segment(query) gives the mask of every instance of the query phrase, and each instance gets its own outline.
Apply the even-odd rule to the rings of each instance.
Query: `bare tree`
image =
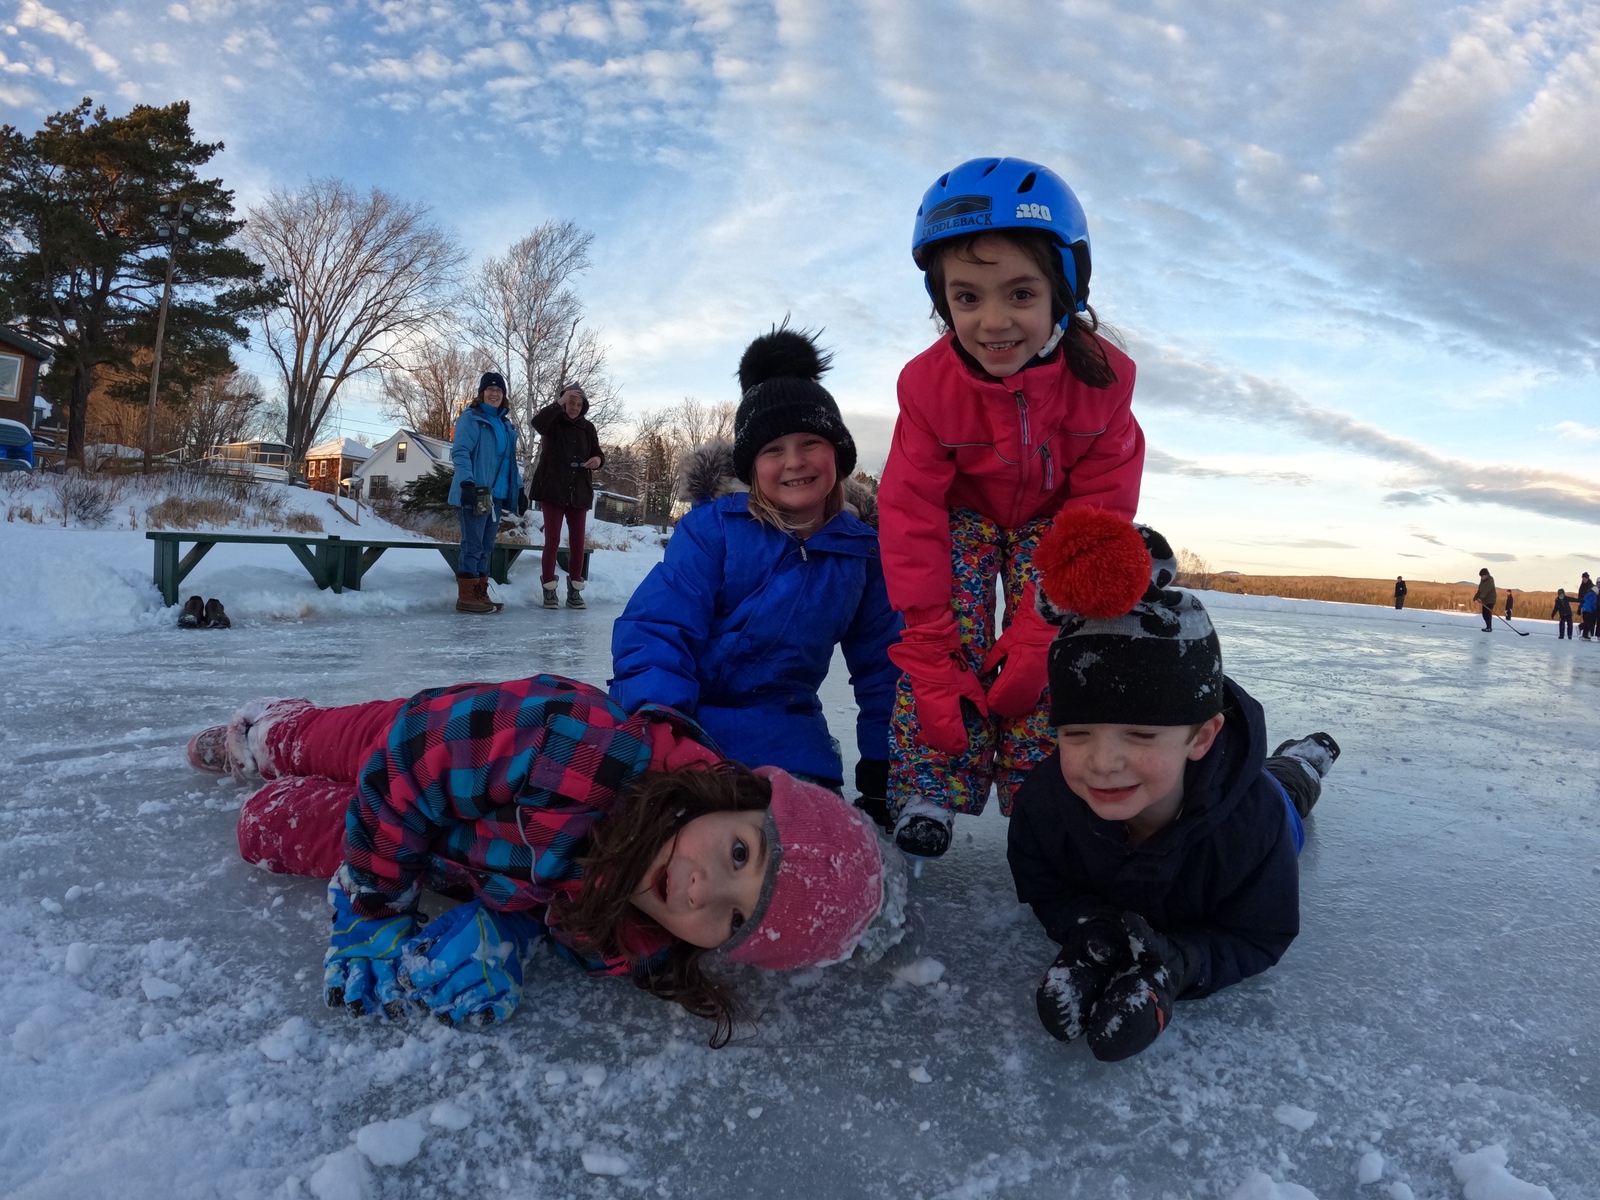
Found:
[[[1175,581],[1182,587],[1203,590],[1209,589],[1213,581],[1214,570],[1209,562],[1199,554],[1186,548],[1180,548],[1177,554],[1177,573]]]
[[[263,204],[250,210],[243,241],[283,289],[282,305],[268,310],[263,320],[266,344],[279,367],[285,392],[286,440],[297,460],[313,442],[342,385],[359,374],[391,364],[393,351],[411,335],[443,317],[463,255],[451,236],[429,221],[425,205],[406,203],[376,188],[363,198],[341,180],[318,179],[296,192],[273,192]]]
[[[606,350],[593,331],[583,327],[584,308],[571,283],[591,265],[588,253],[594,237],[571,221],[548,221],[510,247],[505,256],[486,259],[464,298],[465,322],[475,340],[497,360],[505,374],[514,411],[522,421],[553,399],[556,387],[571,382],[583,385],[591,400],[589,418],[599,431],[621,424],[622,415],[615,388],[606,374]]]
[[[446,336],[427,334],[393,356],[395,361],[382,370],[386,391],[383,408],[384,414],[418,433],[446,440],[452,438],[454,421],[464,403],[472,398],[481,373],[491,368],[485,351],[465,347]]]
[[[680,404],[667,411],[672,428],[680,450],[693,448],[714,440],[732,441],[737,404],[730,402],[703,402],[693,397],[685,397]]]

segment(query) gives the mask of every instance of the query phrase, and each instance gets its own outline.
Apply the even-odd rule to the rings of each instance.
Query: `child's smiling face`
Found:
[[[836,451],[832,443],[818,434],[803,432],[789,434],[769,442],[757,453],[753,467],[755,487],[773,504],[785,512],[802,528],[820,524],[825,513],[827,501],[837,482]]]
[[[1034,259],[1007,237],[989,235],[978,239],[964,252],[946,252],[943,264],[945,293],[954,332],[963,347],[987,373],[1000,379],[1015,374],[1048,343],[1057,326],[1052,317],[1051,286]]]
[[[1198,726],[1148,726],[1117,724],[1077,724],[1060,726],[1056,732],[1063,780],[1102,820],[1126,822],[1132,841],[1142,840],[1171,821],[1182,806],[1185,763],[1200,759],[1209,751],[1224,721],[1220,714]]]
[[[661,846],[644,875],[641,888],[630,897],[632,904],[676,937],[697,947],[712,948],[728,940],[756,910],[766,873],[768,854],[765,833],[765,809],[706,813],[691,820]]]

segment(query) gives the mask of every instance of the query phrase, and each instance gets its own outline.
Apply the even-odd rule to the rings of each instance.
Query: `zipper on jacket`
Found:
[[[1049,446],[1047,445],[1041,448],[1041,456],[1044,461],[1044,492],[1051,492],[1054,488],[1053,462]]]
[[[1029,446],[1031,438],[1027,406],[1024,391],[1018,390],[1013,393],[1017,404],[1021,428],[1022,446],[1025,448]]]

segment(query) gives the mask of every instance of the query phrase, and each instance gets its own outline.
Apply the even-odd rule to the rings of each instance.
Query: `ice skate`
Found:
[[[943,856],[949,850],[953,828],[953,814],[948,810],[924,800],[918,799],[905,807],[894,827],[894,841],[901,851],[916,858],[931,859]]]
[[[231,620],[226,613],[220,600],[213,598],[205,602],[202,627],[216,629],[231,628]]]
[[[1287,757],[1295,759],[1319,781],[1326,776],[1340,754],[1340,748],[1334,738],[1326,732],[1317,732],[1300,738],[1284,741],[1273,753],[1273,757]]]
[[[200,596],[191,596],[184,605],[178,617],[177,622],[179,628],[192,629],[201,627],[205,614],[205,606]]]
[[[186,755],[189,762],[195,769],[212,774],[226,774],[230,771],[227,752],[227,740],[228,728],[225,724],[205,728],[191,738],[186,747]]]

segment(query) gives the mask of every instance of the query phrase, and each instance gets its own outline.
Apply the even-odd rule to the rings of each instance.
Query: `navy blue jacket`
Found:
[[[1055,754],[1035,768],[1019,790],[1010,823],[1008,857],[1020,901],[1031,905],[1049,935],[1059,942],[1078,917],[1112,909],[1137,912],[1180,947],[1187,963],[1178,999],[1197,999],[1276,964],[1299,931],[1297,859],[1283,793],[1265,769],[1265,728],[1262,707],[1230,679],[1225,681],[1225,723],[1207,755],[1186,765],[1183,806],[1177,819],[1134,848],[1127,845],[1124,823],[1101,820],[1065,783]]]
[[[876,532],[849,512],[840,513],[803,542],[749,515],[744,492],[701,504],[679,520],[662,560],[639,586],[613,627],[612,697],[631,713],[644,703],[665,704],[695,718],[725,754],[750,766],[769,765],[837,783],[844,777],[817,694],[837,645],[842,649],[858,704],[857,743],[863,759],[888,759],[888,725],[898,671],[886,654],[900,633],[900,618],[888,604]]]

